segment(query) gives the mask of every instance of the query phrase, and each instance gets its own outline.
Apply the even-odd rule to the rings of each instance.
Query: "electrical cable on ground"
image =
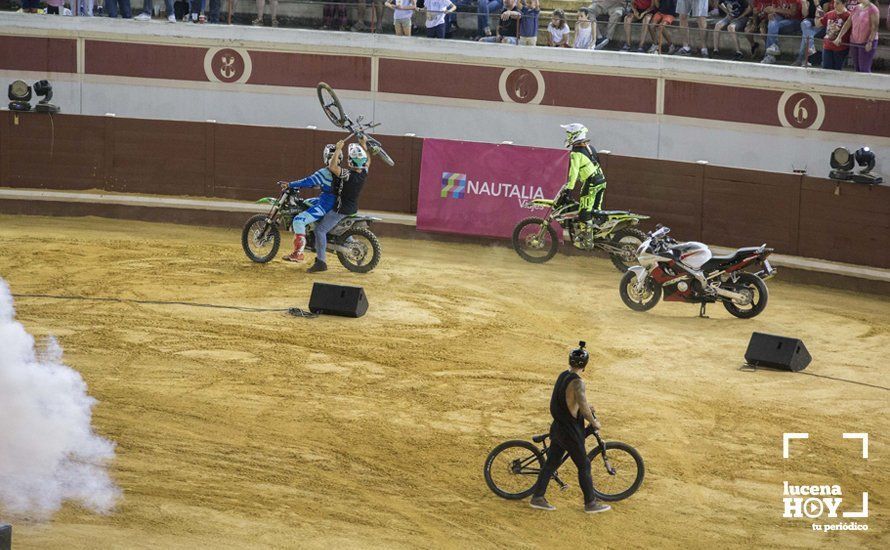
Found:
[[[852,380],[808,372],[799,371],[795,374],[801,374],[838,381],[853,384],[889,391],[890,391],[890,387],[889,387]],[[749,364],[744,364],[738,369],[745,372],[756,372],[760,367],[760,370],[769,370],[779,372],[786,372],[780,369],[764,368]]]
[[[104,302],[127,304],[156,305],[172,305],[235,310],[245,312],[285,312],[293,316],[307,318],[315,318],[317,314],[296,307],[288,308],[264,308],[191,302],[135,299],[129,299],[109,297],[95,297],[76,295],[59,295],[24,293],[13,293],[13,298],[38,298],[62,300],[70,300]]]

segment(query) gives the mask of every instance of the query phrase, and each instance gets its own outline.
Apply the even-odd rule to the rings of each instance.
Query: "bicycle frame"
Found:
[[[593,430],[587,429],[587,436],[593,435],[597,442],[597,446],[592,449],[588,450],[588,456],[600,448],[603,459],[605,468],[610,475],[615,475],[615,471],[608,460],[605,443],[601,437],[598,430]],[[558,466],[554,471],[552,478],[559,486],[561,490],[565,490],[569,487],[565,482],[560,479],[558,475],[558,471],[565,463],[569,458],[569,454],[565,452]],[[546,457],[549,447],[546,440],[550,438],[548,433],[542,441],[541,453]],[[527,465],[522,464],[523,467]]]

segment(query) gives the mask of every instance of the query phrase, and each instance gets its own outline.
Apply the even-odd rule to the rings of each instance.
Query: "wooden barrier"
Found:
[[[276,193],[276,180],[295,179],[320,168],[322,147],[343,137],[341,133],[315,130],[84,116],[4,112],[0,114],[0,186],[63,189],[94,189],[132,193],[203,196],[249,200]],[[628,209],[653,217],[646,229],[660,223],[671,227],[676,238],[728,246],[770,245],[781,253],[890,268],[890,187],[837,182],[795,174],[783,174],[605,154],[600,157],[609,183],[605,201],[606,209]],[[363,208],[415,214],[423,140],[405,136],[387,136],[382,140],[397,163],[391,168],[376,160],[361,200]]]

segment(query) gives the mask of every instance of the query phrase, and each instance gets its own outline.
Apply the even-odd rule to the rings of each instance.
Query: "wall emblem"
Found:
[[[778,103],[778,117],[782,126],[790,128],[817,130],[821,127],[825,116],[825,107],[823,99],[819,94],[804,92],[785,91],[781,96]]]
[[[531,104],[539,104],[543,98],[545,89],[544,79],[540,71],[536,69],[514,68],[505,68],[501,74],[499,81],[499,90],[501,98],[504,102]]]
[[[246,50],[230,48],[210,48],[205,55],[204,66],[206,76],[211,82],[230,83],[245,83],[250,77],[252,66],[249,54]]]

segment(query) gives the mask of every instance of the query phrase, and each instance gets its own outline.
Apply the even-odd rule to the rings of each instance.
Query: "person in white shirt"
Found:
[[[570,29],[565,19],[565,15],[562,9],[558,9],[553,12],[551,21],[547,28],[548,32],[548,46],[557,47],[570,47],[569,41],[570,33]]]
[[[411,36],[412,30],[412,19],[416,6],[416,0],[387,0],[386,7],[394,10],[393,18],[395,30],[395,34],[399,36]]]
[[[426,0],[423,10],[426,14],[426,23],[427,37],[444,39],[446,30],[445,17],[446,13],[450,13],[456,11],[456,6],[449,0]]]
[[[588,8],[580,8],[578,11],[574,42],[572,47],[576,49],[590,49],[594,48],[594,35],[593,26],[590,20],[590,12]]]

